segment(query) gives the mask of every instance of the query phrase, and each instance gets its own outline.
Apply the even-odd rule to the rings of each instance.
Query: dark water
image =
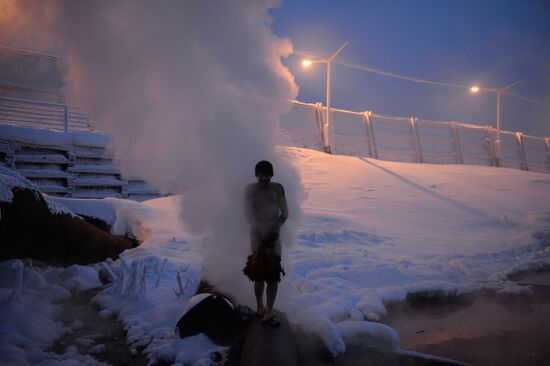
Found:
[[[402,349],[448,358],[476,365],[550,365],[550,272],[518,276],[515,280],[519,283],[530,286],[533,291],[531,295],[502,295],[488,292],[453,298],[434,298],[427,301],[418,301],[394,307],[384,322],[397,330],[400,336]],[[70,300],[63,303],[62,322],[70,325],[76,318],[81,321],[82,325],[56,343],[49,351],[64,353],[66,348],[75,345],[81,354],[87,354],[90,346],[79,344],[78,338],[93,339],[94,343],[107,346],[103,352],[93,355],[96,359],[114,365],[147,365],[147,358],[140,354],[131,354],[126,343],[126,335],[122,325],[113,318],[103,319],[98,314],[99,309],[89,302],[95,294],[93,290],[73,294]],[[309,335],[297,334],[296,339],[301,365],[335,365],[340,366],[363,365],[415,365],[434,364],[408,360],[374,350],[356,349],[350,348],[345,354],[335,359],[327,355],[320,342]]]
[[[49,351],[61,354],[65,353],[66,349],[71,346],[75,346],[80,354],[89,354],[89,349],[94,346],[101,344],[105,345],[104,351],[89,355],[100,361],[113,365],[135,365],[139,366],[146,365],[148,361],[147,357],[139,353],[134,355],[130,353],[126,339],[126,333],[121,323],[114,318],[110,318],[104,319],[98,315],[99,308],[90,302],[97,292],[96,290],[89,290],[73,293],[71,298],[59,304],[63,310],[60,316],[60,320],[67,326],[71,324],[76,320],[82,323],[81,327],[77,327],[72,333],[66,335],[56,342]],[[94,343],[88,342],[84,342],[91,339]]]
[[[525,274],[514,279],[519,283],[530,286],[534,293],[519,295],[508,295],[492,293],[485,293],[468,296],[442,303],[405,306],[391,314],[386,323],[398,331],[401,341],[401,348],[450,358],[478,365],[550,365],[550,272]]]

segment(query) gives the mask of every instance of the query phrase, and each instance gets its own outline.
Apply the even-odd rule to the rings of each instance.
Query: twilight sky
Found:
[[[346,1],[287,0],[278,8],[271,11],[274,31],[277,35],[290,38],[296,50],[331,54],[345,41],[350,42],[341,54],[342,58],[376,68],[430,80],[468,85],[476,83],[486,87],[499,87],[521,80],[511,91],[544,101],[543,106],[507,96],[502,97],[502,129],[540,136],[550,136],[550,0],[505,0],[461,1],[457,0],[387,1],[376,0]],[[452,120],[495,125],[496,95],[489,93],[474,96],[465,90],[427,85],[389,78],[334,64],[333,69],[332,103],[334,107],[359,111],[370,110],[380,114],[440,120]],[[308,70],[302,69],[299,57],[293,56],[285,62],[295,77],[300,90],[298,99],[307,102],[325,101],[325,65],[319,64]]]

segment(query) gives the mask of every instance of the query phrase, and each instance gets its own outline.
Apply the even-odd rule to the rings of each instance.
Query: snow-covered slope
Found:
[[[488,287],[503,291],[524,291],[506,280],[506,275],[517,271],[550,265],[550,179],[549,175],[508,169],[455,165],[407,164],[344,156],[332,156],[310,150],[291,148],[285,151],[298,167],[308,194],[304,207],[306,219],[301,228],[298,245],[292,248],[291,260],[294,267],[291,286],[295,292],[289,303],[297,323],[315,313],[336,323],[349,319],[360,320],[377,320],[386,313],[384,302],[405,300],[407,293],[428,291],[463,292]],[[327,323],[323,332],[326,341],[334,351],[342,351],[343,345],[336,329]]]
[[[507,275],[517,271],[550,266],[550,175],[507,169],[472,166],[393,163],[348,156],[332,156],[315,151],[296,148],[282,148],[281,152],[297,166],[308,195],[303,205],[304,219],[300,226],[297,244],[286,250],[284,266],[287,270],[276,306],[285,311],[294,323],[319,334],[333,354],[343,353],[346,344],[361,338],[371,345],[395,349],[399,347],[398,337],[394,330],[377,322],[385,315],[387,302],[403,300],[408,293],[421,291],[464,292],[488,287],[505,292],[526,290],[507,280]],[[153,359],[190,362],[204,356],[197,348],[199,343],[206,353],[216,348],[202,338],[181,341],[174,338],[173,329],[186,303],[194,293],[201,275],[203,245],[201,239],[186,233],[178,219],[180,204],[179,197],[169,197],[139,203],[122,200],[62,200],[74,212],[93,216],[96,207],[98,217],[113,216],[108,221],[121,227],[115,231],[131,232],[145,241],[140,247],[124,252],[120,260],[90,267],[97,271],[107,268],[117,278],[111,286],[100,290],[95,302],[118,316],[128,330],[128,341],[133,349],[144,345]],[[32,288],[33,293],[64,285],[43,274],[46,283]],[[14,342],[12,337],[3,337],[6,352],[22,346]],[[45,345],[46,339],[20,333],[33,344]],[[7,299],[15,282],[3,283],[2,299]],[[38,301],[22,290],[21,303]],[[5,302],[3,317],[16,309]],[[26,267],[24,274],[41,271]],[[8,271],[12,264],[5,263],[3,271]]]
[[[302,230],[302,244],[309,242],[307,234],[313,232],[321,234],[325,238],[314,238],[314,242],[330,243],[341,249],[340,243],[349,243],[356,233],[359,237],[352,241],[362,244],[362,249],[382,260],[406,271],[408,261],[415,265],[454,258],[452,268],[465,271],[465,267],[457,267],[457,263],[475,259],[493,261],[482,254],[514,252],[519,265],[518,250],[539,242],[532,234],[550,230],[550,177],[544,174],[497,168],[457,165],[437,165],[396,163],[356,157],[332,156],[310,150],[288,149],[288,155],[298,166],[308,193],[304,208],[307,214]],[[368,280],[374,286],[380,286],[380,278]],[[522,268],[506,266],[502,270],[514,271]],[[489,267],[486,273],[495,273]]]

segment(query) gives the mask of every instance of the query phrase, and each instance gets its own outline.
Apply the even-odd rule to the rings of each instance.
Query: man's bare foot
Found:
[[[281,325],[281,324],[276,318],[276,316],[271,314],[266,311],[266,312],[262,318],[262,324],[268,325],[275,328],[279,328]]]
[[[256,317],[263,318],[263,317],[265,314],[265,308],[258,308],[258,309],[255,314]]]

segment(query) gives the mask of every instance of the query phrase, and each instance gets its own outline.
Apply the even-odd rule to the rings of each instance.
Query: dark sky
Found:
[[[499,87],[521,80],[511,91],[544,101],[544,106],[505,96],[502,100],[502,129],[542,136],[550,136],[550,0],[466,0],[336,1],[288,0],[272,12],[274,30],[277,35],[290,38],[296,50],[317,52],[327,54],[334,52],[345,40],[350,42],[341,54],[343,58],[373,67],[420,78],[467,85],[477,83],[487,87]],[[465,90],[418,84],[380,76],[338,65],[333,65],[332,106],[359,111],[370,110],[382,114],[438,120],[453,120],[495,125],[496,99],[494,94],[473,95]],[[300,65],[301,58],[294,56],[285,62],[293,74],[300,89],[299,100],[310,102],[325,101],[325,65],[319,64],[306,71]]]

